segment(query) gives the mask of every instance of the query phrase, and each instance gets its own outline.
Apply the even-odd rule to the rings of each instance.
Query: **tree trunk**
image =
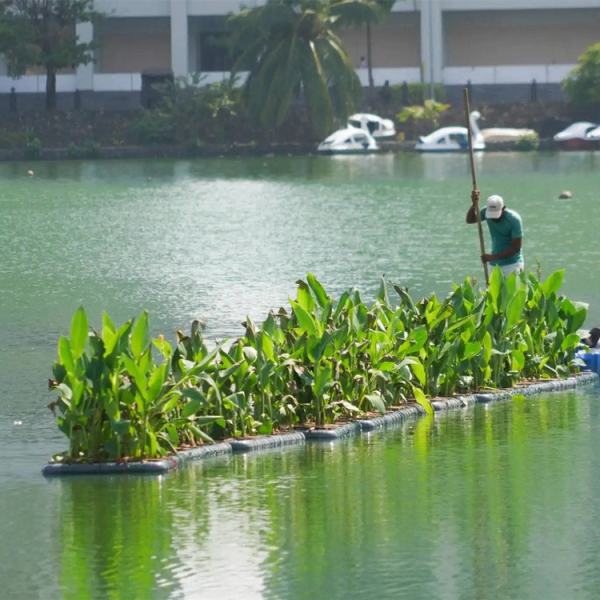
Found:
[[[46,95],[46,110],[54,110],[56,107],[56,70],[52,68],[47,68]]]
[[[368,78],[370,91],[370,95],[373,96],[374,84],[372,64],[372,52],[371,29],[371,25],[368,21],[366,25],[367,43],[367,56]]]

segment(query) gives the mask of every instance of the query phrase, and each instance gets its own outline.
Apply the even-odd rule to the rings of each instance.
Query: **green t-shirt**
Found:
[[[486,207],[480,211],[482,221],[486,220],[492,240],[492,255],[501,252],[510,246],[513,239],[523,237],[523,230],[521,217],[516,212],[506,208],[501,218],[497,221],[486,219]],[[522,250],[508,257],[492,261],[490,264],[495,265],[508,265],[523,261],[523,257]]]

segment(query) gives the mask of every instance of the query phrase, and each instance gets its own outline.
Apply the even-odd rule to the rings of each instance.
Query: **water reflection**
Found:
[[[125,596],[150,598],[173,597],[231,598],[362,598],[366,597],[429,598],[568,597],[580,577],[593,577],[590,560],[597,552],[596,509],[573,499],[599,491],[591,467],[599,462],[590,451],[590,424],[598,428],[597,396],[591,393],[572,393],[515,402],[409,423],[393,433],[376,433],[356,441],[238,457],[197,464],[163,479],[132,478],[62,480],[57,553],[60,557],[60,586],[66,597]],[[571,553],[572,571],[559,568],[565,550]],[[580,537],[563,538],[576,521]]]

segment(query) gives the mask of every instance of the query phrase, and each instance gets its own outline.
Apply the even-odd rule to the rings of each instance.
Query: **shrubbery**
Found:
[[[118,327],[104,314],[101,332],[89,331],[86,313],[80,308],[73,317],[70,337],[60,337],[51,386],[60,396],[49,406],[56,412],[59,429],[69,438],[70,448],[59,460],[113,460],[161,456],[182,447],[233,436],[267,434],[299,424],[322,425],[376,411],[383,413],[389,408],[413,400],[432,411],[427,396],[448,395],[486,388],[509,387],[524,378],[561,377],[577,368],[574,352],[580,340],[576,332],[586,318],[586,308],[558,294],[564,272],[556,272],[540,283],[533,274],[503,277],[497,267],[491,274],[489,288],[479,291],[468,278],[442,301],[433,295],[415,303],[404,288],[394,286],[400,305],[391,304],[384,280],[375,301],[367,305],[355,289],[345,291],[337,301],[331,298],[311,273],[299,285],[296,298],[290,301],[290,307],[270,314],[259,329],[247,318],[244,335],[230,343],[207,349],[198,321],[192,325],[190,336],[178,331],[175,346],[162,337],[150,339],[147,313]],[[162,357],[156,363],[154,350]]]
[[[600,42],[592,45],[579,57],[577,65],[566,80],[563,81],[563,88],[568,95],[573,105],[579,109],[590,111],[594,114],[600,114]]]
[[[195,144],[199,141],[224,142],[233,137],[230,132],[234,130],[238,115],[242,112],[241,91],[237,88],[233,79],[202,86],[202,79],[197,77],[190,83],[183,79],[162,85],[158,88],[160,99],[156,107],[145,111],[137,118],[133,125],[133,132],[140,143],[149,144],[172,143]]]

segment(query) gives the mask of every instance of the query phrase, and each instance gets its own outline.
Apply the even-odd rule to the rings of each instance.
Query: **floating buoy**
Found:
[[[571,191],[567,190],[563,190],[559,195],[559,199],[568,199],[572,198],[573,195]]]
[[[34,171],[30,169],[30,170],[27,171],[27,175],[31,177],[34,176]]]

